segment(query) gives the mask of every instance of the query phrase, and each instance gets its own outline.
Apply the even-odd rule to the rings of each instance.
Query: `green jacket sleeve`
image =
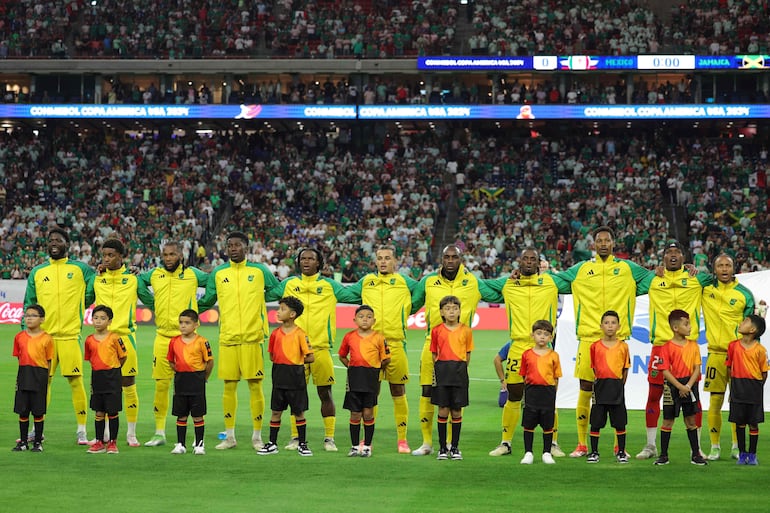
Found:
[[[209,274],[195,267],[188,268],[193,271],[198,281],[198,287],[206,287]]]
[[[427,277],[423,277],[412,292],[412,308],[410,314],[414,314],[424,305],[425,301],[425,286]]]
[[[207,276],[206,289],[203,297],[198,301],[199,311],[202,312],[211,308],[215,305],[217,301],[216,282],[215,278],[216,274],[216,270],[215,270]]]
[[[655,276],[655,272],[651,270],[646,269],[632,261],[628,260],[624,260],[631,270],[634,279],[637,285],[636,290],[636,295],[638,296],[643,295],[648,293],[652,281]]]
[[[94,269],[83,263],[79,263],[82,270],[86,286],[85,291],[85,305],[88,306],[94,303],[95,299],[94,280],[95,282],[96,273]]]
[[[329,282],[332,286],[334,293],[338,303],[355,304],[360,304],[361,301],[360,296],[334,280],[329,279]]]
[[[277,301],[283,297],[285,291],[286,283],[293,278],[291,276],[280,282],[275,286],[269,289],[266,286],[265,297],[265,302],[272,302]]]
[[[357,282],[349,285],[345,287],[348,293],[355,299],[351,304],[361,304],[362,300],[362,292],[363,282],[364,278],[363,277]]]
[[[154,271],[153,269],[137,276],[137,294],[143,305],[154,310],[154,296],[149,289],[151,282],[151,277]]]
[[[479,279],[478,282],[479,291],[481,295],[481,300],[490,303],[502,303],[503,301],[502,294],[498,292],[494,289],[488,284],[488,280]]]

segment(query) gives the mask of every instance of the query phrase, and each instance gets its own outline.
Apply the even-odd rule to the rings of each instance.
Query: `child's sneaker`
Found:
[[[107,443],[106,448],[106,453],[109,454],[116,454],[120,453],[118,448],[115,440],[111,440]]]
[[[173,449],[172,448],[171,454],[184,454],[188,451],[186,451],[186,447],[182,444],[180,443],[176,443]]]
[[[574,451],[568,455],[572,458],[577,458],[585,456],[589,453],[588,452],[587,446],[583,445],[578,445]]]
[[[693,455],[691,459],[691,463],[698,466],[704,466],[708,465],[708,461],[704,458],[698,453]]]
[[[196,444],[193,449],[193,454],[196,455],[205,455],[205,448],[204,443],[202,440],[197,443]]]
[[[449,452],[452,460],[462,460],[463,458],[461,451],[456,447],[452,447]]]
[[[437,456],[437,460],[447,460],[448,458],[448,452],[446,448],[447,447],[441,447]]]
[[[747,465],[748,453],[743,452],[739,452],[739,457],[737,461],[737,465]]]
[[[328,437],[324,439],[323,446],[325,451],[330,452],[336,452],[339,450],[338,449],[333,438]]]
[[[285,446],[285,450],[290,451],[297,450],[299,446],[299,439],[297,438],[291,438],[289,443]]]
[[[367,446],[365,445],[360,451],[359,456],[363,458],[368,458],[372,456],[371,446]]]
[[[661,455],[655,460],[654,465],[659,466],[664,465],[668,465],[669,463],[669,457],[664,455]]]
[[[625,464],[629,462],[629,458],[627,453],[624,451],[621,451],[617,452],[616,457],[618,463]]]
[[[257,454],[262,455],[266,455],[277,454],[279,451],[276,443],[271,442],[266,442],[260,450],[257,451]],[[298,442],[297,451],[300,445]]]
[[[596,452],[593,452],[588,455],[586,459],[587,463],[598,463],[600,459],[600,455]]]
[[[532,452],[525,452],[524,457],[520,460],[520,464],[523,464],[528,465],[532,464],[534,460],[534,456]]]
[[[19,440],[16,442],[16,446],[12,448],[13,453],[14,452],[19,452],[26,451],[29,449],[27,441],[23,441]]]
[[[106,451],[106,447],[102,440],[96,440],[89,448],[86,453],[94,454],[105,453]]]
[[[347,456],[350,457],[357,457],[359,454],[359,450],[357,446],[351,446]]]
[[[30,450],[32,452],[43,452],[43,447],[41,442],[35,442]]]
[[[313,456],[312,452],[309,448],[306,442],[300,442],[297,451],[300,456],[306,457]],[[277,452],[277,447],[276,450]]]
[[[756,453],[747,453],[747,456],[746,465],[753,466],[757,466],[758,462]]]
[[[545,464],[555,464],[555,461],[553,455],[549,452],[544,452],[546,453],[542,453],[542,462]]]
[[[499,456],[510,455],[512,451],[510,443],[506,442],[501,442],[496,448],[489,452],[489,456]]]

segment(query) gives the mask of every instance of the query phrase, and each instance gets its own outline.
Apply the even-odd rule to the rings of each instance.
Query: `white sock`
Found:
[[[80,433],[80,432],[85,433],[86,431],[86,425],[84,424],[78,424],[77,427],[77,432]]]
[[[234,428],[229,428],[225,430],[227,438],[235,438],[234,431],[235,431]]]
[[[260,440],[262,439],[260,431],[254,430],[253,432],[252,439],[255,440]]]
[[[649,445],[656,446],[657,432],[657,427],[648,427],[646,428],[647,432],[647,444]]]
[[[128,422],[127,425],[127,436],[135,436],[136,434],[136,422]]]

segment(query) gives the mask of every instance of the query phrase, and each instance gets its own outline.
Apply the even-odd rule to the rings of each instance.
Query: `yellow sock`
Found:
[[[329,438],[333,439],[335,434],[336,418],[335,416],[331,416],[327,417],[323,417],[324,429],[324,434],[325,438]]]
[[[397,433],[397,440],[406,440],[407,436],[407,427],[409,411],[406,394],[401,396],[393,397],[394,409],[394,414]]]
[[[236,413],[238,405],[237,394],[237,381],[226,381],[224,385],[223,396],[223,404],[224,424],[226,429],[234,429],[236,422]]]
[[[503,408],[502,417],[502,441],[511,444],[516,428],[520,420],[522,405],[521,401],[506,401]]]
[[[155,421],[155,426],[156,432],[165,432],[166,423],[169,407],[169,395],[171,379],[157,379],[155,382],[155,390],[153,402],[153,406]]]
[[[49,375],[48,380],[48,385],[46,399],[46,407],[48,408],[50,404],[51,396],[52,384],[53,378],[54,377]]]
[[[559,424],[558,418],[559,420],[558,410],[555,410],[554,415],[554,425],[553,432],[552,443],[558,445],[558,422]]]
[[[710,442],[712,446],[719,446],[722,426],[722,414],[721,409],[724,399],[724,394],[711,393],[710,396],[709,406],[707,418],[709,429]]]
[[[578,439],[578,444],[585,446],[587,445],[587,438],[592,392],[583,390],[579,390],[578,399],[576,410],[577,435]]]
[[[125,401],[124,408],[126,412],[126,416],[127,422],[131,422],[136,423],[138,418],[139,402],[136,384],[123,387],[124,403]]]
[[[72,376],[67,378],[70,385],[73,405],[78,425],[85,425],[87,421],[87,407],[88,403],[82,376]]]
[[[424,445],[432,445],[432,426],[435,409],[434,405],[431,402],[431,398],[420,396],[419,409],[420,424]]]
[[[376,404],[373,408],[373,419],[376,420],[378,413],[379,406],[377,405]]]
[[[299,437],[297,428],[296,423],[296,418],[293,414],[290,417],[290,423],[291,437],[293,438],[297,438]]]
[[[253,429],[258,432],[261,432],[265,406],[265,402],[262,384],[262,380],[248,380],[247,382],[249,387],[250,395],[250,408],[252,417]]]

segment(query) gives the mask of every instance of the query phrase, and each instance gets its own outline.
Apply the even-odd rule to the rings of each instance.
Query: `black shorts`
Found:
[[[453,410],[458,410],[469,405],[469,401],[468,386],[453,386],[439,385],[432,387],[431,398],[431,403],[440,407],[448,407]]]
[[[343,408],[353,412],[362,412],[364,408],[372,408],[378,404],[378,394],[374,392],[368,392],[346,391],[346,392],[343,404]]]
[[[764,411],[763,404],[755,404],[734,402],[730,402],[729,413],[729,422],[741,425],[756,425],[764,422]]]
[[[46,390],[41,391],[25,390],[17,390],[15,394],[14,408],[14,412],[20,415],[25,416],[31,414],[36,417],[43,416],[46,412],[46,398],[47,394]]]
[[[681,412],[684,417],[689,417],[695,415],[701,411],[699,399],[699,395],[697,386],[692,389],[688,397],[683,398],[679,396],[679,390],[673,384],[666,382],[664,386],[663,401],[663,418],[666,420],[672,420],[678,417]],[[683,378],[686,384],[687,379]]]
[[[597,431],[605,426],[609,416],[611,427],[619,431],[624,430],[628,422],[626,405],[622,403],[617,405],[597,404],[593,404],[590,413],[590,426],[592,431]]]
[[[90,401],[90,408],[96,412],[104,412],[110,416],[116,416],[122,409],[122,391],[117,392],[101,393],[92,393]]]
[[[299,389],[291,389],[277,388],[273,387],[271,397],[271,411],[285,411],[288,407],[293,415],[300,414],[307,411],[309,401],[306,387]]]
[[[206,394],[192,395],[188,395],[174,394],[173,398],[172,415],[178,417],[184,417],[188,416],[198,417],[202,417],[206,415],[207,411]]]
[[[555,409],[542,409],[530,408],[525,405],[523,409],[521,426],[526,430],[534,430],[539,424],[544,431],[548,431],[553,429],[555,421]]]

